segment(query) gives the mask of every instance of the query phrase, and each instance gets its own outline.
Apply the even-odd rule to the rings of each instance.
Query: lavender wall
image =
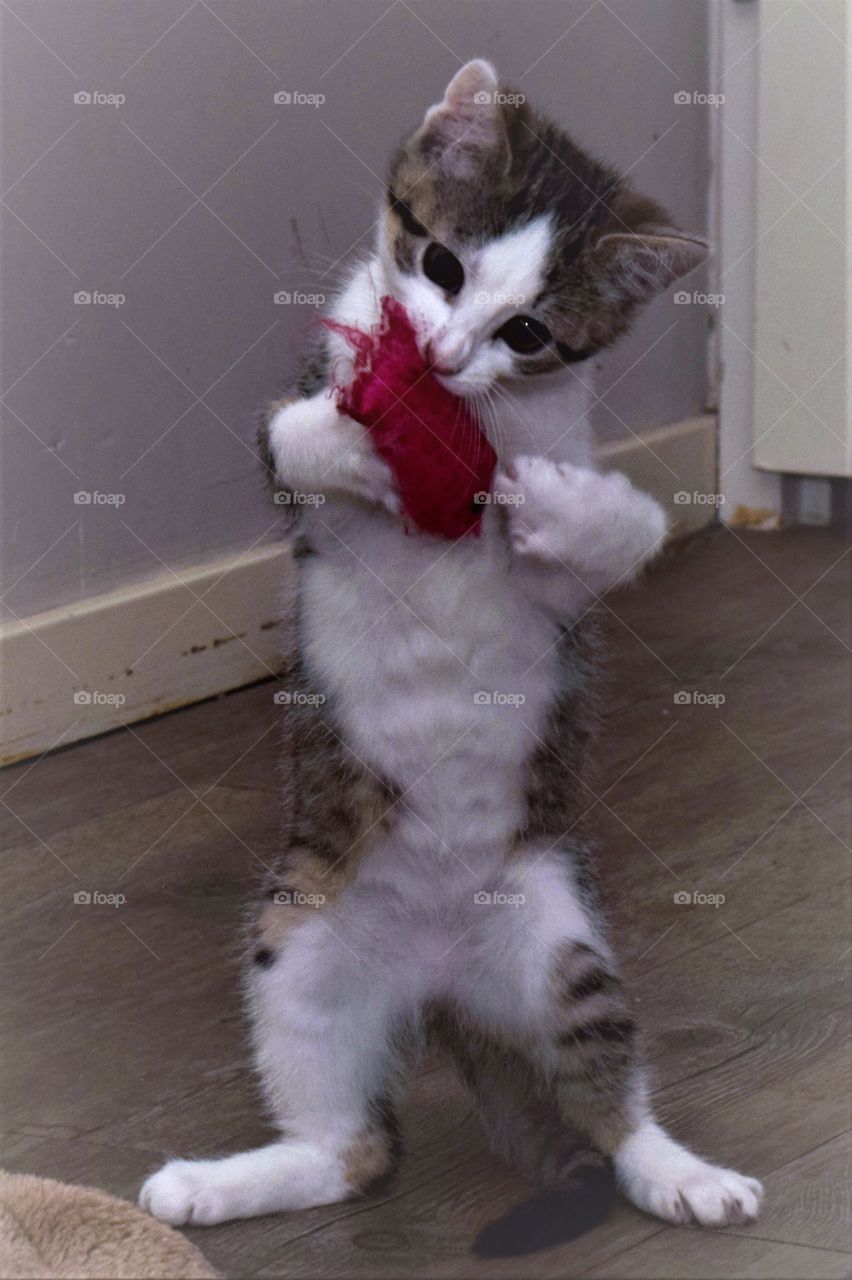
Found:
[[[329,294],[340,258],[369,244],[387,154],[467,56],[486,55],[533,100],[670,207],[681,226],[702,230],[708,173],[707,111],[674,103],[676,91],[706,90],[705,0],[566,0],[413,0],[195,0],[12,0],[2,14],[4,55],[3,257],[2,576],[10,617],[68,603],[169,566],[174,569],[276,536],[275,509],[267,505],[252,456],[253,410],[286,374],[315,310],[308,304],[275,304],[276,292]],[[601,362],[601,390],[625,375],[597,411],[602,439],[701,411],[704,385],[704,315],[699,307],[673,306],[671,293],[647,311],[635,335]],[[275,91],[326,96],[322,105],[274,103]],[[74,504],[77,491],[121,496],[122,502]],[[124,296],[122,304],[74,302],[80,293]],[[123,94],[120,105],[74,97]]]

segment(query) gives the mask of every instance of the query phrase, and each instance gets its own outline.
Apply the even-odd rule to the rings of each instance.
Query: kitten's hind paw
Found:
[[[228,1211],[226,1198],[220,1189],[212,1188],[203,1170],[206,1161],[173,1160],[147,1179],[140,1192],[139,1205],[157,1218],[173,1226],[190,1225],[211,1225],[225,1220],[234,1215]]]
[[[315,1143],[283,1140],[261,1148],[218,1159],[170,1161],[144,1183],[139,1198],[141,1206],[154,1216],[172,1225],[210,1225],[232,1219],[300,1209],[343,1200],[355,1192],[348,1179],[341,1151]]]
[[[757,1218],[763,1195],[761,1182],[731,1170],[708,1163],[678,1144],[655,1124],[642,1127],[624,1143],[615,1158],[618,1181],[623,1191],[635,1205],[646,1212],[676,1224],[696,1223],[709,1228],[748,1224]]]

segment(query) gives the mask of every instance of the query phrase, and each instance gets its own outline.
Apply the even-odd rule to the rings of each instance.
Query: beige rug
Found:
[[[39,1177],[0,1172],[0,1280],[198,1280],[209,1280],[217,1275],[197,1249],[177,1231],[157,1221],[133,1205],[92,1188],[74,1186]]]

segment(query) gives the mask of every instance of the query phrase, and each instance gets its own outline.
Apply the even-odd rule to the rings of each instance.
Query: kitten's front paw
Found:
[[[510,540],[515,553],[545,562],[560,562],[590,580],[589,585],[600,590],[627,575],[660,546],[665,528],[664,513],[653,499],[635,489],[621,472],[602,473],[593,469],[555,462],[543,457],[520,456],[497,469],[493,488],[509,509]]]
[[[394,515],[398,515],[402,508],[401,499],[395,485],[394,475],[387,463],[371,447],[357,446],[341,459],[338,481],[342,487],[367,501],[381,506]]]
[[[324,393],[310,398],[283,403],[269,417],[262,443],[264,460],[281,487],[316,499],[335,492],[354,496],[383,507],[395,515],[402,508],[392,471],[376,451],[364,428],[338,412],[333,401]]]
[[[518,455],[512,462],[498,465],[491,485],[496,496],[509,512],[509,536],[512,547],[519,555],[535,557],[544,560],[559,560],[561,556],[563,538],[557,540],[555,527],[560,518],[565,501],[564,479],[559,467],[554,461],[541,457]]]

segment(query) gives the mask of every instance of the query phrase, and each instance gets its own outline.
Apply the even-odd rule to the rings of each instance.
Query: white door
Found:
[[[724,97],[717,126],[718,232],[718,289],[725,297],[720,324],[720,491],[727,497],[722,511],[729,520],[738,506],[780,509],[780,473],[852,477],[852,366],[852,287],[850,283],[850,224],[852,209],[852,5],[846,0],[721,0],[716,5],[715,87]]]

